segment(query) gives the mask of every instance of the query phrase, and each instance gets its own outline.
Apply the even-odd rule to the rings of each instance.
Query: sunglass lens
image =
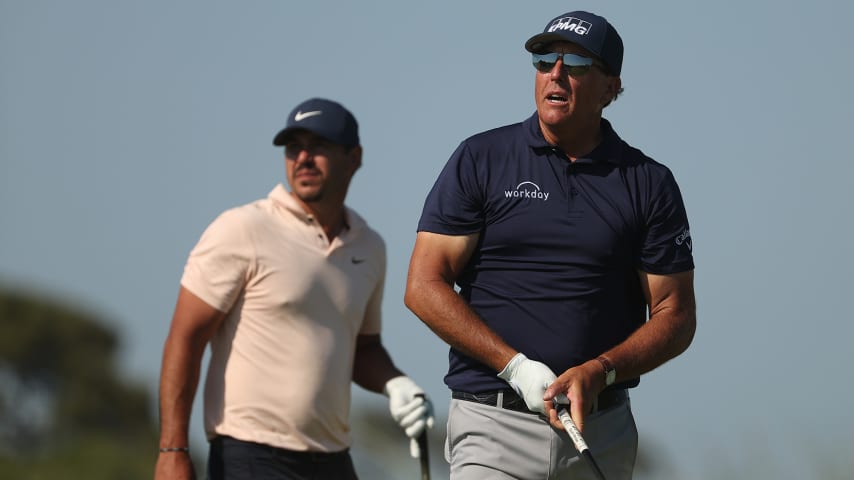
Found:
[[[550,71],[554,68],[555,64],[554,62],[550,63],[543,61],[536,61],[533,63],[535,68],[539,71],[545,73]]]
[[[538,71],[543,72],[547,72],[551,71],[554,67],[560,55],[556,53],[551,53],[541,54],[533,53],[532,56],[532,61],[534,66]]]
[[[564,54],[562,58],[563,64],[569,67],[590,66],[593,62],[592,58],[584,57],[572,54]]]
[[[532,62],[535,68],[539,71],[545,73],[549,72],[553,69],[559,58],[561,59],[566,72],[572,76],[579,76],[588,72],[593,62],[591,58],[570,54],[563,54],[552,52],[551,53],[539,54],[536,53],[532,54]]]

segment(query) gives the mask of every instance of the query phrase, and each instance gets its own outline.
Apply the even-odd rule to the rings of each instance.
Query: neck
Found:
[[[312,215],[324,231],[329,242],[340,234],[346,224],[346,210],[342,201],[331,205],[327,202],[307,202],[294,195],[294,196],[306,213]]]
[[[573,161],[588,154],[596,148],[601,142],[603,138],[600,120],[602,120],[598,118],[592,121],[581,124],[569,123],[561,125],[553,125],[549,126],[545,125],[540,120],[540,126],[545,139],[550,143],[558,147]]]

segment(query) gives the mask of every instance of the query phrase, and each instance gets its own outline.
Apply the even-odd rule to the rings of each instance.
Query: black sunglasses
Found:
[[[602,69],[600,65],[596,64],[592,58],[585,57],[569,53],[549,52],[551,53],[532,53],[532,62],[534,66],[539,72],[546,73],[551,72],[559,59],[562,59],[563,70],[571,76],[581,76],[587,74],[592,67],[595,66]]]

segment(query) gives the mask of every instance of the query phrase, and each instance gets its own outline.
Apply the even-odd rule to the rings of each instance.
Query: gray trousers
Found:
[[[566,432],[555,429],[541,416],[513,411],[463,400],[452,399],[450,404],[445,447],[445,458],[450,463],[450,480],[589,480],[596,478],[583,458],[579,456]],[[622,404],[607,410],[595,412],[586,418],[583,435],[594,457],[608,480],[631,480],[637,452],[638,435],[629,400]]]

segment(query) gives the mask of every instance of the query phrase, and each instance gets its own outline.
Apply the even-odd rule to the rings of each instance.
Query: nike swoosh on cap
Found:
[[[294,115],[294,120],[298,122],[310,117],[322,114],[322,111],[315,111],[303,112],[299,111]]]

